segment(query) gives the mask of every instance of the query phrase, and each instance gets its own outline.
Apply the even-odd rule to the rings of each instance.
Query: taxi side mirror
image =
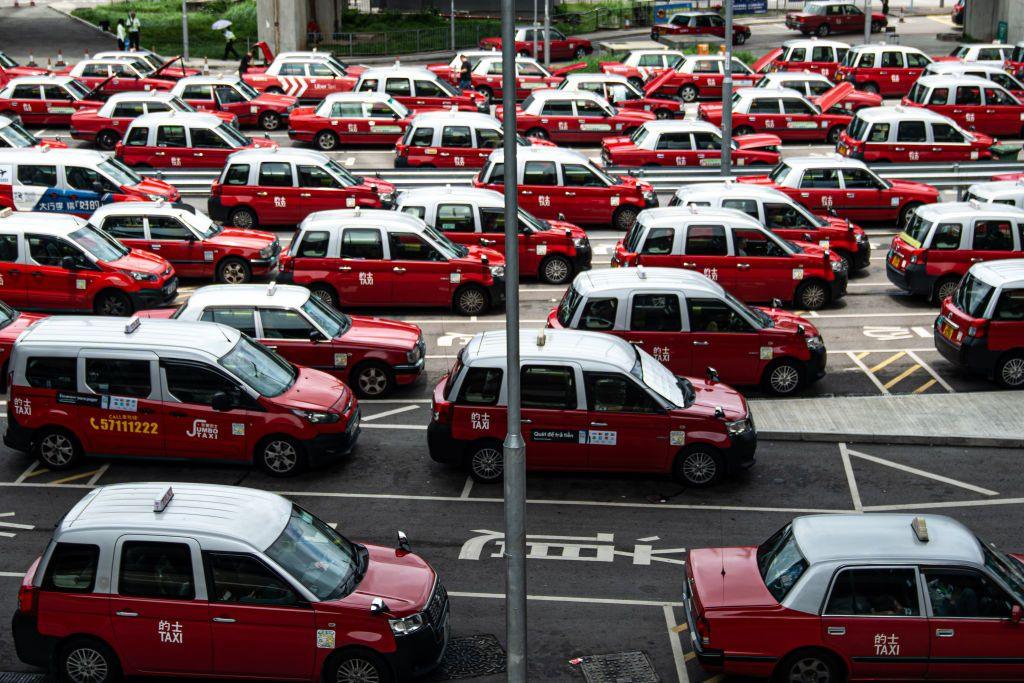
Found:
[[[390,609],[383,599],[378,597],[373,599],[370,606],[370,613],[376,615],[381,614],[390,613]]]
[[[309,332],[309,340],[314,343],[317,342],[324,341],[325,339],[324,335],[319,331],[315,329],[311,329]]]
[[[218,392],[213,395],[211,402],[211,406],[215,411],[224,412],[231,410],[234,406],[234,402],[226,392]]]
[[[1020,623],[1024,612],[1020,604],[1014,604],[1011,610],[1011,621],[1015,624]]]

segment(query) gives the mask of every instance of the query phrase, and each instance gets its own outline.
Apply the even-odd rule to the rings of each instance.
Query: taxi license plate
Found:
[[[893,267],[897,267],[898,269],[900,262],[900,258],[899,256],[894,254],[894,255],[890,257],[890,263]]]
[[[839,154],[844,155],[847,153],[847,148],[845,144],[840,144],[837,150]]]
[[[954,333],[954,329],[947,323],[943,323],[942,334],[946,339],[952,340]]]

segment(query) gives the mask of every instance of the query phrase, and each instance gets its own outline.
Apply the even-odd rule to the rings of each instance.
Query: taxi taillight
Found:
[[[987,332],[988,321],[983,320],[981,321],[973,321],[967,329],[966,335],[973,338],[982,338],[986,336]]]
[[[219,181],[214,181],[211,186],[211,191],[210,189],[211,196],[215,196],[219,197],[222,193],[222,187]]]
[[[918,264],[922,265],[926,263],[927,259],[927,251],[922,249],[920,250],[915,250],[910,253],[908,257],[908,263],[913,264]]]
[[[706,618],[701,614],[697,614],[694,619],[696,631],[698,636],[701,640],[703,646],[709,645],[711,641],[711,632],[710,625]]]
[[[27,572],[19,589],[18,598],[18,608],[19,612],[29,614],[36,614],[38,607],[38,588],[33,585],[34,576],[41,558],[37,558]]]
[[[454,404],[450,402],[437,402],[435,401],[433,405],[432,420],[439,425],[451,425],[454,408]]]

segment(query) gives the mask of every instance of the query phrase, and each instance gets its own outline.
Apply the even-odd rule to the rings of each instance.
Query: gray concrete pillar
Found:
[[[345,0],[315,0],[314,8],[315,12],[313,19],[317,22],[321,29],[325,40],[329,40],[331,36],[338,28],[339,15],[342,10]]]
[[[983,41],[993,40],[996,34],[997,22],[1006,14],[1000,10],[1005,0],[969,0],[966,6],[965,13],[964,34],[976,40]]]
[[[307,49],[307,24],[309,20],[308,3],[304,0],[257,0],[257,18],[259,39],[268,43],[275,54],[282,52]]]

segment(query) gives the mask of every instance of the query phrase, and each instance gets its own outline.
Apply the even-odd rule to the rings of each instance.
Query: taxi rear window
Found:
[[[953,297],[953,304],[967,315],[976,318],[980,318],[984,315],[993,294],[995,288],[973,275],[968,273],[961,282]]]
[[[808,565],[797,544],[792,531],[792,525],[786,525],[757,548],[757,561],[759,570],[767,588],[776,600],[781,602],[806,570]]]
[[[557,309],[557,318],[560,324],[564,327],[569,327],[582,298],[578,291],[573,287],[569,287],[566,291]]]

